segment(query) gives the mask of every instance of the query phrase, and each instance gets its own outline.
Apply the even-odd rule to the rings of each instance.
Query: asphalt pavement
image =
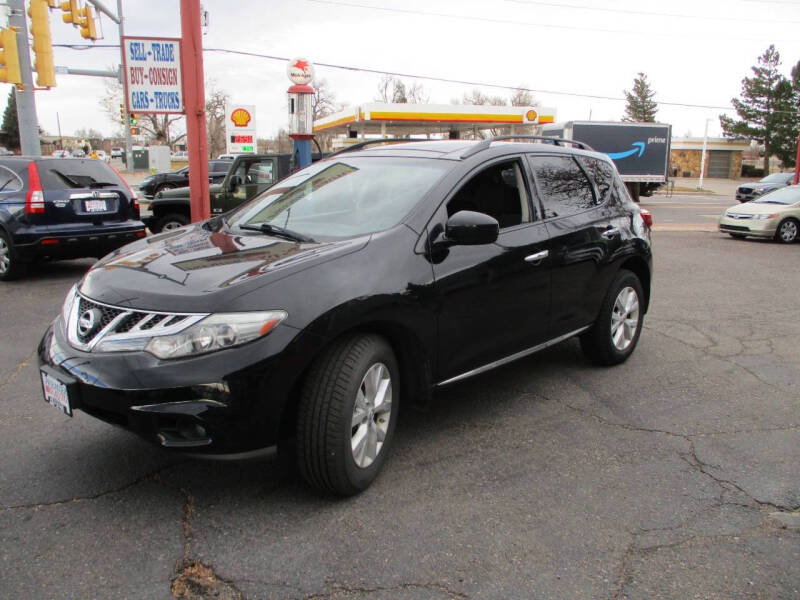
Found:
[[[48,322],[58,313],[64,293],[92,262],[87,260],[47,264],[28,279],[0,286],[0,598],[143,598],[522,599],[611,598],[800,599],[800,324],[797,307],[799,245],[733,239],[713,231],[693,228],[718,207],[702,204],[704,196],[667,205],[660,196],[645,200],[658,224],[674,223],[674,230],[656,229],[653,301],[638,348],[629,361],[615,368],[596,368],[585,361],[575,339],[438,393],[429,410],[402,413],[393,453],[375,484],[358,497],[342,500],[315,494],[275,457],[241,462],[210,462],[168,454],[130,434],[78,412],[70,419],[42,401],[34,349]]]

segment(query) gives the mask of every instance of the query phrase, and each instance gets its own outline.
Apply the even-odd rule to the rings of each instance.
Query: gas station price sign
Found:
[[[123,44],[123,65],[126,101],[129,113],[183,113],[184,109],[180,45],[180,40],[175,38],[125,37],[121,40]]]
[[[228,102],[225,109],[226,111],[225,123],[226,129],[226,149],[229,154],[242,153],[254,153],[256,148],[256,130],[255,105],[245,105]]]

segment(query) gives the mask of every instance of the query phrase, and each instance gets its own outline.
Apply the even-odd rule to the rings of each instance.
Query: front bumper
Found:
[[[728,233],[765,238],[772,238],[775,234],[779,220],[778,218],[770,219],[734,218],[723,215],[719,221],[719,230],[724,233]]]
[[[280,437],[283,412],[304,367],[295,352],[305,353],[309,347],[302,341],[296,344],[297,330],[287,326],[281,326],[261,340],[235,348],[186,359],[162,361],[145,352],[98,353],[78,351],[67,343],[59,316],[48,328],[38,347],[39,365],[69,386],[69,399],[71,407],[128,430],[167,449],[214,454],[235,454],[275,445]]]

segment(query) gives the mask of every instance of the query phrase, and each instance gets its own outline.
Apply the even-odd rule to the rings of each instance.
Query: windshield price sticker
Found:
[[[180,56],[180,40],[170,38],[134,38],[126,37],[122,39],[124,44],[123,67],[125,78],[125,94],[129,113],[184,113]]]

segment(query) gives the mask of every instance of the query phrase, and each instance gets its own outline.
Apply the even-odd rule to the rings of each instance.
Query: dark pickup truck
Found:
[[[292,154],[249,154],[237,156],[232,162],[223,182],[209,185],[211,215],[221,214],[256,196],[290,173]],[[191,220],[189,187],[182,187],[158,192],[152,200],[144,199],[140,202],[140,210],[141,218],[153,233],[176,228],[188,224]]]

